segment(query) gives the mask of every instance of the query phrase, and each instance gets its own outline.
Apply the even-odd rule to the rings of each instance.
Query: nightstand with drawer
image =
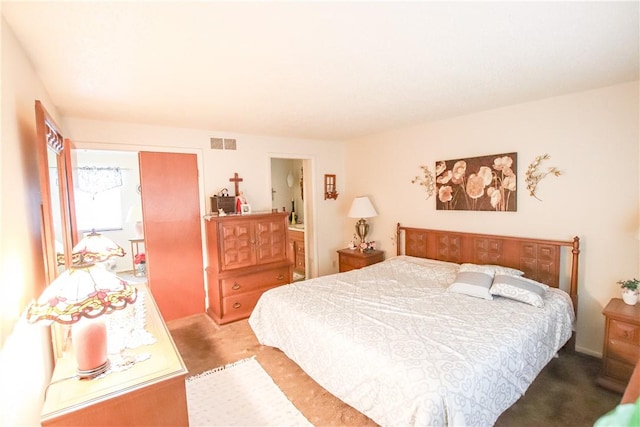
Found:
[[[621,299],[613,298],[608,304],[603,311],[606,319],[603,352],[603,364],[602,371],[597,380],[598,384],[606,388],[622,393],[625,389],[633,371],[635,365],[640,358],[640,304],[633,306],[625,304]]]
[[[337,250],[339,257],[339,272],[344,272],[365,267],[380,262],[384,260],[384,251],[376,250],[364,252],[360,252],[359,250],[345,249]]]

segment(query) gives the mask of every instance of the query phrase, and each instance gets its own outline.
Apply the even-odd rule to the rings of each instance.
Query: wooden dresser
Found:
[[[152,297],[145,285],[138,285],[139,290],[145,292],[144,303],[146,310],[146,323],[145,328],[156,340],[154,344],[140,346],[129,351],[133,354],[150,354],[148,359],[137,363],[128,369],[120,372],[111,372],[103,377],[91,380],[75,380],[76,365],[73,355],[69,354],[57,359],[51,382],[47,390],[41,417],[42,426],[188,426],[188,419],[185,384],[187,370]]]
[[[603,350],[603,364],[602,371],[597,380],[598,384],[606,388],[622,393],[627,385],[637,362],[640,358],[640,303],[633,306],[625,304],[620,298],[613,298],[603,310],[605,317],[605,332]]]
[[[289,237],[290,259],[293,263],[295,272],[305,276],[305,235],[304,230],[298,230],[289,228]]]
[[[242,215],[206,216],[207,254],[208,265],[206,268],[208,280],[209,306],[207,312],[218,324],[222,324],[249,317],[261,294],[271,288],[292,282],[293,268],[289,253],[288,212]]]

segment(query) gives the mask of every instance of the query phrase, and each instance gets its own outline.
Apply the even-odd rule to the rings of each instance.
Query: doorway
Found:
[[[272,156],[270,160],[271,172],[271,190],[272,210],[295,212],[293,222],[290,214],[289,223],[290,221],[289,233],[292,257],[291,261],[294,263],[294,280],[308,279],[317,276],[317,265],[315,261],[315,248],[313,210],[312,160],[307,158],[297,158],[282,156]]]
[[[145,151],[74,149],[73,153],[74,185],[81,187],[84,180],[88,191],[75,191],[76,198],[86,197],[90,222],[81,227],[83,232],[93,229],[103,234],[125,249],[126,257],[111,259],[108,268],[127,280],[146,281],[166,321],[205,311],[206,304],[203,268],[203,258],[204,246],[202,216],[204,210],[198,153],[176,153],[172,151],[151,152]],[[175,290],[180,290],[181,299],[175,300]],[[142,274],[137,274],[139,265],[145,267]],[[138,228],[139,224],[144,224],[143,236]],[[97,214],[101,212],[109,214],[100,219]],[[81,171],[89,179],[79,179]],[[83,205],[76,203],[76,211]],[[98,182],[102,188],[94,188]]]

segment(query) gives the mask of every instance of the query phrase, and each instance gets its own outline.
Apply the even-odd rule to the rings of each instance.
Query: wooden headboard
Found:
[[[570,248],[570,266],[568,270],[569,294],[572,300],[575,314],[577,313],[579,236],[570,241],[562,241],[481,234],[405,227],[398,223],[396,240],[397,246],[397,254],[433,259],[457,263],[494,264],[518,269],[524,272],[526,277],[556,288],[561,286],[561,254],[563,248]]]

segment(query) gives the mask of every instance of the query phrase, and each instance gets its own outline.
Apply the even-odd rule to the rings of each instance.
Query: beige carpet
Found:
[[[168,322],[168,326],[176,344],[181,353],[189,371],[190,376],[255,355],[260,364],[289,399],[311,423],[317,426],[376,426],[373,421],[327,392],[301,370],[298,366],[279,350],[259,345],[247,321],[243,320],[225,325],[219,326],[204,314]]]
[[[301,370],[298,366],[279,350],[259,345],[246,319],[219,327],[205,314],[169,322],[168,326],[191,375],[196,374],[255,355],[264,369],[289,399],[311,423],[317,426],[371,426],[376,425],[373,421],[327,392]],[[524,396],[498,419],[496,427],[559,426],[591,426],[598,417],[615,407],[619,403],[621,395],[598,387],[594,382],[601,365],[600,359],[574,353],[561,353],[560,357],[553,360],[541,373]]]

